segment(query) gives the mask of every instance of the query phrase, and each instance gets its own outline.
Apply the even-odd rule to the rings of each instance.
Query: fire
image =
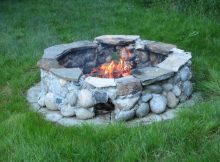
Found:
[[[102,64],[100,67],[96,68],[93,69],[90,75],[103,78],[117,78],[131,75],[132,64],[129,60],[128,58],[131,57],[131,53],[124,48],[123,48],[121,52],[120,58],[117,64],[113,59],[110,63],[108,63]]]

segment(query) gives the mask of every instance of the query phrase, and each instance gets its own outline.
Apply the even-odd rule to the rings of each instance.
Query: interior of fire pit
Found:
[[[57,59],[60,65],[66,68],[76,68],[78,67],[82,69],[84,74],[86,74],[89,76],[103,78],[118,78],[127,76],[132,75],[133,71],[138,72],[137,68],[138,69],[146,67],[151,67],[155,66],[166,59],[166,55],[158,54],[146,49],[140,50],[135,49],[135,44],[124,45],[122,46],[118,45],[100,44],[97,48],[94,46],[89,46],[83,49],[79,48],[75,48],[67,50],[60,54],[60,55]]]

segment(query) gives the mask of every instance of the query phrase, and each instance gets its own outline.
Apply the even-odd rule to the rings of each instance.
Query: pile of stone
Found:
[[[86,41],[75,42],[70,44],[57,45],[46,49],[42,59],[37,63],[41,70],[41,83],[40,91],[37,93],[39,109],[46,109],[59,112],[59,119],[67,117],[82,120],[96,118],[94,108],[97,103],[106,103],[110,100],[115,106],[114,110],[111,114],[111,121],[127,121],[136,118],[142,118],[147,117],[150,113],[159,114],[163,113],[167,110],[176,108],[178,104],[183,102],[190,98],[192,91],[192,85],[191,81],[192,75],[191,64],[191,54],[177,48],[174,45],[140,39],[139,36],[115,36],[101,36],[96,38],[94,42]],[[99,78],[88,76],[84,74],[85,62],[93,62],[95,57],[96,62],[102,60],[106,61],[110,54],[113,50],[122,46],[128,48],[133,48],[136,55],[146,62],[150,60],[151,64],[144,64],[144,67],[141,66],[134,70],[131,76],[116,79],[110,78]],[[82,62],[78,66],[79,61],[73,62],[74,59],[78,60],[84,58],[83,64]],[[99,59],[104,56],[106,59]]]

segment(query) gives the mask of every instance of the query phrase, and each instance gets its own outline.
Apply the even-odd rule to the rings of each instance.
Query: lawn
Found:
[[[218,0],[196,0],[202,2],[209,1],[212,8],[215,1],[214,8],[204,9],[204,3],[198,3],[197,7],[191,7],[187,10],[178,6],[170,7],[170,0],[160,1],[164,4],[150,3],[154,0],[138,0],[134,1],[116,0],[77,0],[73,1],[69,0],[62,1],[56,0],[1,0],[0,5],[0,110],[0,161],[75,161],[79,162],[92,161],[98,162],[115,161],[218,161],[220,157],[220,52],[220,16]],[[179,48],[193,52],[193,73],[194,91],[201,91],[204,96],[204,101],[199,103],[192,107],[184,108],[175,119],[161,123],[155,123],[151,125],[128,128],[122,124],[113,125],[105,127],[99,127],[88,125],[80,127],[65,127],[45,121],[42,116],[31,111],[26,99],[27,89],[40,81],[40,73],[36,63],[43,53],[44,49],[52,45],[86,39],[91,39],[102,34],[139,34],[142,38],[176,44]]]

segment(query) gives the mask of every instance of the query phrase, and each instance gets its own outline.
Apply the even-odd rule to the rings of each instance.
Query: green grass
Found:
[[[0,161],[83,161],[170,161],[219,161],[220,157],[220,68],[220,22],[216,14],[219,16],[218,7],[214,6],[215,12],[207,12],[199,12],[191,6],[190,13],[184,10],[168,7],[171,1],[167,0],[167,4],[157,4],[146,6],[142,0],[136,1],[114,0],[110,1],[104,0],[70,0],[62,1],[56,0],[38,1],[18,0],[1,0],[0,5],[0,110]],[[195,91],[202,91],[205,96],[206,102],[198,103],[195,107],[186,108],[178,114],[178,117],[171,121],[132,128],[127,128],[123,125],[114,125],[106,127],[84,126],[79,128],[75,127],[66,128],[46,121],[38,114],[31,111],[26,99],[26,91],[40,80],[40,74],[36,64],[46,47],[56,44],[71,42],[77,40],[90,39],[103,34],[139,34],[142,38],[176,44],[180,48],[193,52],[193,78]],[[184,7],[178,2],[179,8]],[[218,1],[212,1],[219,5]]]

